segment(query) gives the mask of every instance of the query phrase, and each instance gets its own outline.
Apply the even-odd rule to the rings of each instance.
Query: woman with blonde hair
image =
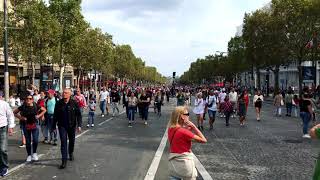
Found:
[[[206,102],[204,101],[202,97],[202,93],[198,93],[197,96],[197,98],[195,100],[195,109],[194,107],[193,111],[197,116],[197,121],[198,129],[202,130],[202,131],[204,130],[203,125],[203,121],[204,121],[203,117],[205,109]]]
[[[197,176],[197,172],[193,158],[193,154],[191,150],[192,141],[206,144],[207,140],[201,132],[189,119],[189,113],[187,108],[183,106],[178,106],[172,113],[171,118],[168,129],[168,139],[170,143],[169,168],[170,180],[195,180]]]

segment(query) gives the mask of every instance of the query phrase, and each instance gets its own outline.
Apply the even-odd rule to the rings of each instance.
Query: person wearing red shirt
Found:
[[[246,108],[246,113],[248,108],[249,102],[249,97],[246,89],[244,92],[244,96]]]
[[[169,123],[168,135],[168,139],[170,143],[169,168],[170,180],[195,180],[197,176],[197,171],[195,168],[195,164],[193,160],[193,155],[191,151],[192,141],[202,143],[206,143],[207,141],[203,134],[201,132],[189,119],[189,113],[187,108],[182,106],[178,106],[172,113],[170,122]]]

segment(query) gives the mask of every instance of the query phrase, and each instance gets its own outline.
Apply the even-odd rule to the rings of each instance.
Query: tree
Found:
[[[60,63],[60,91],[62,91],[64,67],[67,62],[64,61],[65,57],[69,50],[71,51],[71,46],[72,41],[77,35],[81,34],[84,30],[88,28],[88,24],[85,21],[81,13],[81,0],[49,0],[49,7],[50,11],[54,17],[58,20],[61,32],[61,33],[57,38],[59,42],[59,45],[57,49],[59,53],[55,57]]]

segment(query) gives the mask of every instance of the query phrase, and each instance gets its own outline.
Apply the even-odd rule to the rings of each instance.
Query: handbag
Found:
[[[175,176],[178,177],[186,178],[197,177],[197,172],[193,158],[193,154],[191,153],[186,153],[180,154],[174,153],[170,153],[169,158],[169,170],[170,174]],[[173,134],[172,137],[170,141],[170,145],[172,144],[174,137],[175,133],[181,128],[177,128]]]
[[[283,99],[281,99],[280,104],[282,107],[284,104],[284,103]]]

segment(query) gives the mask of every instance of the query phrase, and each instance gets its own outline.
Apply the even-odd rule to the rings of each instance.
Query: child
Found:
[[[87,127],[94,127],[94,116],[96,108],[95,99],[93,98],[91,98],[88,106],[89,107],[88,122]]]

